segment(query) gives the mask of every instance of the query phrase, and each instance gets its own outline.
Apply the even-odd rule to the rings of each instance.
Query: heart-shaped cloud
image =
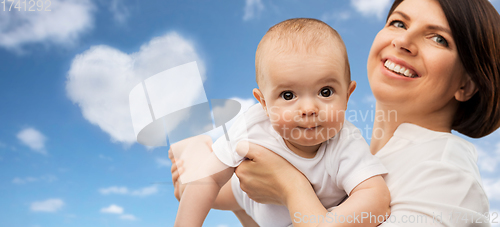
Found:
[[[196,50],[194,44],[175,32],[171,32],[163,36],[154,38],[146,44],[142,45],[138,52],[129,54],[105,45],[94,46],[74,58],[67,76],[66,87],[68,98],[79,106],[85,119],[98,126],[111,136],[112,141],[122,143],[128,146],[136,142],[129,109],[129,93],[133,87],[143,80],[167,69],[190,62],[196,61],[203,81],[205,80],[205,69],[204,64]],[[187,95],[197,95],[196,92],[177,91],[172,93]]]

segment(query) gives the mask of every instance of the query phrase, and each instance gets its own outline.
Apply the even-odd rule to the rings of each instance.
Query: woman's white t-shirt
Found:
[[[385,180],[391,193],[391,215],[381,227],[404,226],[451,226],[455,227],[468,226],[490,226],[489,221],[486,217],[489,210],[489,203],[483,188],[477,164],[477,154],[475,148],[470,142],[450,133],[433,131],[413,124],[403,123],[398,127],[393,136],[388,142],[376,155],[388,170]]]

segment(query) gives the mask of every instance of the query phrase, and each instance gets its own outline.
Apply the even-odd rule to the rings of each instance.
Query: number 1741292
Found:
[[[51,0],[2,0],[1,2],[3,11],[51,11],[50,7],[51,5]]]

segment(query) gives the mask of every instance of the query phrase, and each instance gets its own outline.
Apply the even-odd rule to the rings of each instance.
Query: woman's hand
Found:
[[[268,204],[286,205],[287,200],[293,193],[296,188],[311,188],[310,184],[306,177],[286,160],[273,152],[261,146],[250,143],[248,152],[246,156],[249,159],[244,161],[236,168],[235,172],[240,181],[240,187],[247,193],[249,197],[257,202]]]

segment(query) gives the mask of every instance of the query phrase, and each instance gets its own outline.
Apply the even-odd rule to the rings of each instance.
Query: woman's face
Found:
[[[390,16],[385,26],[377,35],[372,45],[367,64],[368,76],[371,88],[378,104],[391,107],[401,114],[423,116],[448,108],[456,108],[457,102],[454,97],[465,78],[465,72],[458,56],[457,49],[445,16],[438,2],[434,0],[405,0],[398,6]]]

